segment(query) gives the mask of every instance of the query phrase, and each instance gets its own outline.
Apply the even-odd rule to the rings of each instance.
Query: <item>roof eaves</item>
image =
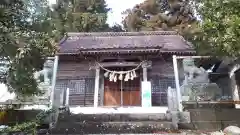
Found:
[[[67,35],[70,37],[81,36],[79,37],[84,36],[101,36],[99,37],[106,36],[133,36],[148,35],[177,35],[179,34],[175,31],[143,31],[139,32],[88,32],[90,33],[84,32],[77,33],[75,32],[69,32]]]
[[[66,36],[65,34],[64,37],[59,41],[58,45],[61,46],[68,38],[67,34]]]

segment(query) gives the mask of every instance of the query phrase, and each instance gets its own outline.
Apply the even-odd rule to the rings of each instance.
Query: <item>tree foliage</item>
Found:
[[[191,1],[187,0],[146,0],[142,3],[137,5],[132,9],[127,10],[125,13],[127,15],[123,22],[125,29],[129,31],[146,31],[167,30],[175,30],[181,33],[187,32],[191,30],[197,23],[196,18],[194,15],[194,11],[191,5],[192,5]]]
[[[197,51],[201,55],[231,56],[235,57],[239,56],[240,52],[240,10],[240,0],[174,0],[146,0],[142,3],[137,5],[132,9],[126,11],[125,14],[127,15],[123,22],[125,29],[129,31],[140,31],[145,30],[149,31],[162,30],[175,30],[184,36],[186,40],[191,41]],[[200,21],[195,18],[198,16]]]
[[[0,69],[1,81],[7,85],[9,91],[14,92],[19,96],[27,96],[39,94],[41,92],[38,88],[38,84],[34,77],[35,72],[42,70],[45,61],[48,56],[53,56],[57,50],[56,45],[67,32],[88,32],[111,31],[122,31],[120,26],[109,27],[106,22],[108,9],[104,0],[59,0],[57,4],[50,8],[47,0],[2,0],[0,3],[0,54],[2,62],[0,63],[2,68]]]
[[[52,15],[54,19],[54,26],[55,24],[57,28],[62,29],[62,31],[69,32],[96,32],[103,31],[108,28],[108,26],[106,22],[107,20],[107,12],[111,9],[108,9],[106,4],[104,0],[60,0],[54,7],[54,11]]]
[[[37,71],[41,70],[46,57],[54,55],[55,51],[55,45],[53,29],[51,21],[49,14],[50,8],[49,10],[47,1],[41,0],[2,0],[0,3],[0,51],[2,63],[7,64],[7,69],[4,73],[0,73],[5,76],[1,79],[7,85],[10,91],[14,92],[19,95],[25,95],[27,96],[35,94],[39,94],[37,83],[33,75]]]
[[[19,124],[17,124],[13,126],[4,128],[0,130],[0,133],[3,134],[27,134],[36,135],[38,134],[37,131],[39,127],[47,118],[55,112],[55,110],[51,109],[47,110],[44,110],[40,112],[36,115],[36,118],[30,121],[21,123]],[[11,110],[6,110],[6,112],[13,111]]]
[[[111,9],[107,7],[105,0],[59,0],[57,4],[53,6],[54,11],[52,12],[53,22],[55,26],[58,30],[57,32],[63,32],[63,33],[59,33],[56,35],[61,35],[64,33],[71,32],[120,32],[124,31],[121,25],[116,24],[110,27],[107,23],[107,14]]]
[[[201,0],[201,4],[199,6],[198,11],[202,21],[203,22],[199,24],[199,31],[192,36],[192,38],[190,38],[192,42],[196,47],[199,53],[204,54],[211,54],[219,56],[231,56],[236,57],[240,55],[240,1],[238,0]]]

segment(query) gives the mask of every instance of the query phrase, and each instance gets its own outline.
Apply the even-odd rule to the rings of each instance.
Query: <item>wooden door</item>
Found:
[[[135,78],[137,79],[126,81],[128,82],[122,81],[122,92],[123,106],[140,106],[141,104],[141,99],[140,86],[140,82],[139,78]],[[105,80],[104,83],[104,105],[107,106],[121,106],[121,81],[118,80],[117,82],[111,82],[107,80]]]
[[[123,105],[126,106],[140,106],[141,104],[141,99],[140,86],[140,82],[139,78],[135,78],[137,79],[126,81],[128,82],[123,81]]]
[[[110,81],[105,79],[104,84],[104,106],[121,106],[121,95],[120,86],[119,82],[110,82]]]

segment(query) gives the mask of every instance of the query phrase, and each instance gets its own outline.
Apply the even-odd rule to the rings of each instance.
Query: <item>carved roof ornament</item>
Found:
[[[142,68],[150,68],[152,65],[152,61],[144,61],[143,65],[142,63]]]

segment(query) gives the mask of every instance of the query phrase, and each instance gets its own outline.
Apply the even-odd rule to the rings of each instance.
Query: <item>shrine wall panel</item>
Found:
[[[148,79],[151,83],[152,91],[152,106],[167,106],[167,91],[168,87],[175,88],[175,85],[174,70],[172,61],[156,60],[152,60],[152,67],[148,69]],[[181,77],[180,80],[182,80]],[[181,72],[181,69],[180,70]]]
[[[54,104],[58,106],[60,105],[61,95],[62,91],[67,90],[65,89],[69,88],[69,105],[72,106],[93,106],[94,102],[94,95],[95,75],[95,71],[94,69],[90,70],[90,63],[87,61],[76,62],[74,61],[59,61],[57,73],[57,77],[55,89],[54,98]]]
[[[152,66],[148,71],[150,76],[154,75],[163,76],[174,76],[174,73],[173,66],[172,62],[164,61],[161,60],[157,61],[152,61]]]
[[[66,61],[62,62],[60,61],[58,66],[57,75],[57,79],[75,79],[85,77],[94,77],[95,75],[95,71],[94,69],[90,70],[90,65],[88,61],[76,62],[64,62]]]

